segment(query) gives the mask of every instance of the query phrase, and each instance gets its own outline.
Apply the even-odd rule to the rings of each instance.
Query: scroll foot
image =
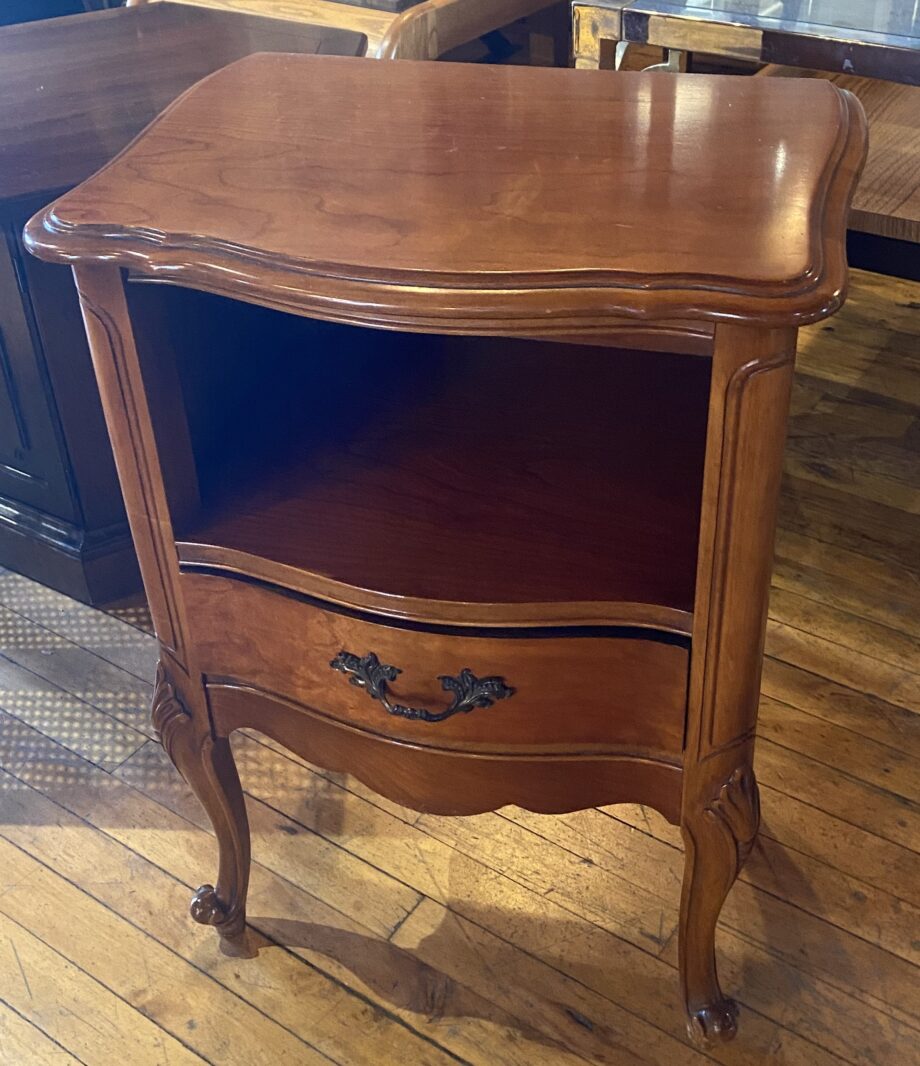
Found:
[[[710,1047],[716,1043],[725,1043],[734,1039],[737,1033],[738,1006],[732,999],[723,999],[722,1001],[699,1008],[688,1019],[688,1035],[693,1043],[703,1048]]]
[[[234,914],[228,914],[227,910],[220,900],[213,885],[202,885],[193,897],[190,906],[191,917],[200,924],[213,926],[222,938],[235,939],[241,936],[245,929],[245,911],[239,910]]]

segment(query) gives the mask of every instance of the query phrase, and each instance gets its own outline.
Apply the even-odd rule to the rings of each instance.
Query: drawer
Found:
[[[339,721],[390,738],[456,751],[590,752],[619,751],[675,757],[682,751],[689,661],[687,639],[633,629],[447,629],[429,626],[406,628],[367,616],[325,608],[314,601],[224,576],[185,572],[181,579],[200,667],[211,682],[231,681],[285,697]],[[384,666],[398,668],[383,678],[387,705],[351,681],[356,674],[369,683],[380,680]],[[497,676],[512,693],[476,683]],[[372,671],[365,657],[375,655],[382,669]],[[449,692],[438,678],[443,676],[457,680]],[[366,661],[363,665],[342,656],[342,652]],[[475,705],[480,695],[492,705]]]

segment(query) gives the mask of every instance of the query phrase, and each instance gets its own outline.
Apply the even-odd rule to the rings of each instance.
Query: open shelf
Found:
[[[176,298],[210,309],[209,326],[197,337],[190,314],[181,313],[180,368],[190,395],[197,380],[222,380],[220,394],[188,404],[201,496],[201,508],[176,522],[181,556],[185,544],[232,549],[383,594],[474,603],[626,602],[692,611],[709,379],[708,359],[562,343],[407,335],[325,324],[175,289]],[[208,358],[220,360],[220,375],[187,364],[207,336]]]

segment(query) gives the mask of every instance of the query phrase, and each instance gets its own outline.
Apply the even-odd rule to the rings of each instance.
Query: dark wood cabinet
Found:
[[[0,397],[0,566],[12,568],[89,603],[99,603],[135,590],[140,580],[70,271],[64,266],[42,263],[25,254],[20,235],[25,220],[44,203],[105,164],[170,101],[201,77],[249,53],[261,51],[363,53],[366,41],[360,34],[159,2],[145,7],[95,12],[0,29]],[[0,23],[105,7],[100,0],[5,6]]]
[[[39,360],[37,328],[29,299],[27,281],[15,222],[4,227],[0,251],[0,357],[2,368],[0,383],[0,494],[17,498],[27,507],[64,522],[74,521],[74,505],[64,468],[57,460],[59,443],[54,414],[54,404],[44,360]]]
[[[87,348],[81,340],[81,317],[67,272],[25,256],[19,239],[23,216],[15,211],[4,221],[0,249],[0,563],[87,601],[102,600],[130,591],[139,578],[118,485]]]

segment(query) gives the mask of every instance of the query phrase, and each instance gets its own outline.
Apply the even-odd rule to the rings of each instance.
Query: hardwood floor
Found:
[[[857,272],[849,305],[830,325],[805,330],[801,345],[770,618],[757,759],[765,821],[759,843],[723,911],[719,942],[725,984],[744,1004],[743,1026],[737,1043],[704,1055],[685,1044],[677,1001],[676,927],[681,855],[676,831],[642,807],[620,807],[550,818],[513,809],[466,819],[420,816],[379,798],[351,779],[314,770],[251,735],[238,738],[238,756],[249,799],[254,848],[250,959],[222,955],[215,936],[186,917],[189,890],[214,873],[215,848],[202,811],[153,741],[147,715],[155,653],[142,610],[94,611],[8,572],[0,573],[0,1058],[2,1064],[270,1064],[560,1066],[569,1063],[746,1064],[905,1066],[920,1063],[920,350],[920,285]]]

